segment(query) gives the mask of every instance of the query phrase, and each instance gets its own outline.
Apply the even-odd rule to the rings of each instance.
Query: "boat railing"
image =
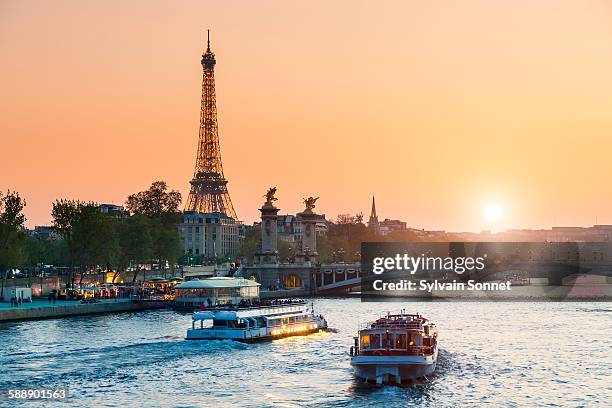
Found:
[[[307,301],[296,300],[291,302],[276,304],[264,304],[244,306],[236,305],[222,305],[207,307],[203,310],[209,310],[214,311],[218,310],[231,311],[240,311],[257,310],[273,308],[283,308],[299,306],[303,306],[307,304]]]
[[[252,310],[256,310],[266,314],[271,314],[271,315],[283,313],[286,313],[302,311],[304,309],[300,306],[294,305],[293,307],[285,306],[274,306],[257,308],[253,308]]]
[[[434,350],[434,346],[411,346],[399,349],[397,348],[367,348],[358,350],[358,354],[365,355],[372,355],[376,356],[385,355],[410,355],[412,356],[429,355],[433,354]]]
[[[373,322],[361,323],[359,326],[359,330],[375,330],[396,329],[419,330],[423,330],[423,324],[418,322],[395,322],[392,321],[388,322]]]

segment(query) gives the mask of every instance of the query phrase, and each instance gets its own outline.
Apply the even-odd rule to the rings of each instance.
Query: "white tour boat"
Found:
[[[420,378],[425,378],[433,373],[436,367],[438,354],[437,333],[436,326],[420,315],[416,314],[407,314],[403,311],[395,315],[389,314],[375,321],[362,326],[355,338],[355,345],[350,349],[351,361],[356,376],[366,381],[376,382],[376,384],[393,383],[399,384]]]
[[[305,302],[277,302],[277,304],[266,306],[239,308],[221,308],[196,312],[192,315],[192,327],[187,330],[186,340],[232,340],[246,342],[278,338],[299,335],[305,335],[327,329],[327,321],[320,315],[315,315],[313,308],[308,306]]]

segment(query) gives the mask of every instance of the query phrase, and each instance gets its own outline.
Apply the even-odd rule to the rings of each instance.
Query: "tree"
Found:
[[[277,247],[279,255],[279,260],[280,258],[281,262],[285,262],[294,255],[294,248],[287,242],[279,238],[278,240],[277,238]]]
[[[166,271],[165,264],[166,260],[170,261],[171,268],[173,268],[181,253],[181,244],[177,226],[178,222],[177,220],[172,221],[171,217],[166,217],[162,218],[157,218],[152,220],[152,243],[153,255],[157,257],[160,269],[163,267],[165,278]],[[164,265],[162,267],[162,261]]]
[[[68,249],[65,240],[61,239],[42,239],[32,236],[28,236],[26,240],[26,261],[25,265],[33,267],[43,264],[58,266],[67,266],[69,262],[68,257]]]
[[[85,202],[70,200],[58,200],[53,205],[52,213],[54,226],[67,243],[72,276],[75,262],[79,264],[79,270],[82,272],[90,266],[106,265],[108,269],[118,260],[119,252],[119,242],[114,218],[100,212],[98,205],[92,202]],[[84,277],[81,272],[81,282]]]
[[[152,183],[151,187],[147,190],[129,196],[126,203],[126,207],[131,214],[139,214],[147,216],[151,218],[156,218],[168,213],[177,213],[182,200],[181,193],[175,190],[167,191],[167,184],[163,181],[157,181]]]
[[[260,224],[255,226],[251,226],[246,228],[245,233],[245,237],[240,247],[239,256],[249,261],[253,260],[256,253],[260,250],[261,244],[261,228]]]
[[[362,224],[363,222],[364,216],[362,212],[359,212],[355,217],[355,223],[358,224]]]
[[[20,197],[18,192],[11,192],[10,189],[4,197],[0,192],[0,223],[15,229],[23,228],[26,218],[22,212],[26,205],[26,203],[24,199]]]
[[[119,253],[119,267],[113,277],[112,282],[114,283],[120,269],[125,270],[129,264],[135,265],[134,281],[139,271],[139,265],[146,262],[151,259],[152,255],[151,221],[145,215],[134,215],[120,222],[118,227],[119,243],[120,250]]]
[[[373,242],[385,240],[385,237],[378,236],[375,232],[368,228],[363,222],[363,214],[359,213],[353,216],[349,214],[339,214],[334,222],[329,222],[327,234],[317,237],[317,250],[321,262],[354,262],[360,260],[362,242]]]
[[[126,207],[132,215],[146,216],[151,222],[151,238],[152,256],[157,258],[160,268],[164,265],[165,270],[165,262],[170,261],[172,268],[180,255],[180,238],[178,228],[181,217],[178,209],[181,203],[181,193],[175,190],[167,191],[167,184],[163,181],[157,181],[152,183],[149,189],[129,196],[126,203]]]
[[[0,301],[4,301],[4,293],[5,281],[10,268],[19,266],[26,260],[25,251],[26,236],[23,230],[23,225],[26,219],[25,215],[22,212],[26,204],[25,200],[21,198],[17,192],[11,192],[10,190],[3,196],[0,192],[0,274],[2,275],[0,291]]]
[[[354,224],[356,221],[356,217],[352,216],[349,214],[339,214],[336,220],[336,224],[343,225],[347,225]]]
[[[66,243],[68,250],[68,263],[70,267],[70,276],[72,277],[75,259],[75,247],[73,238],[74,226],[77,222],[80,202],[78,201],[60,199],[62,200],[56,200],[53,204],[52,211],[53,225],[55,229],[62,237]]]
[[[76,222],[73,229],[73,238],[76,244],[77,258],[81,267],[104,265],[109,269],[118,260],[119,248],[119,241],[116,231],[114,218],[100,212],[97,203],[80,203]],[[80,275],[82,280],[83,274]]]

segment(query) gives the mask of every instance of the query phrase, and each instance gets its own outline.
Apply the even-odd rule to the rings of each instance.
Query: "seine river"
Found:
[[[91,316],[0,324],[0,387],[68,387],[72,400],[69,405],[90,406],[270,407],[337,406],[472,406],[482,404],[493,406],[602,406],[610,403],[612,395],[612,303],[481,302],[391,302],[361,303],[359,299],[320,299],[314,301],[316,310],[324,314],[336,332],[251,344],[183,340],[186,328],[190,325],[190,315],[166,310]],[[404,387],[365,385],[354,379],[347,353],[359,323],[376,318],[386,310],[397,311],[401,308],[423,314],[439,325],[441,351],[435,376],[428,381]]]

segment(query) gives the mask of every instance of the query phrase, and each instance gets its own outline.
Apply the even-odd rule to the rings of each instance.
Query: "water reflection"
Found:
[[[426,404],[441,406],[472,405],[486,403],[493,405],[604,405],[610,387],[605,382],[609,375],[609,351],[612,346],[612,323],[610,309],[599,303],[508,303],[448,302],[362,303],[355,299],[322,299],[315,302],[316,311],[325,314],[335,332],[249,344],[220,341],[184,341],[184,336],[191,319],[190,315],[169,310],[80,317],[0,324],[0,344],[4,345],[0,358],[0,386],[69,386],[80,405],[113,406],[153,404],[164,406],[356,406],[373,405],[400,406]],[[439,326],[441,348],[436,372],[430,379],[403,386],[382,387],[361,382],[353,376],[348,353],[359,323],[376,318],[386,311],[401,309],[423,313]],[[582,336],[588,327],[589,341],[576,348],[576,343]]]

